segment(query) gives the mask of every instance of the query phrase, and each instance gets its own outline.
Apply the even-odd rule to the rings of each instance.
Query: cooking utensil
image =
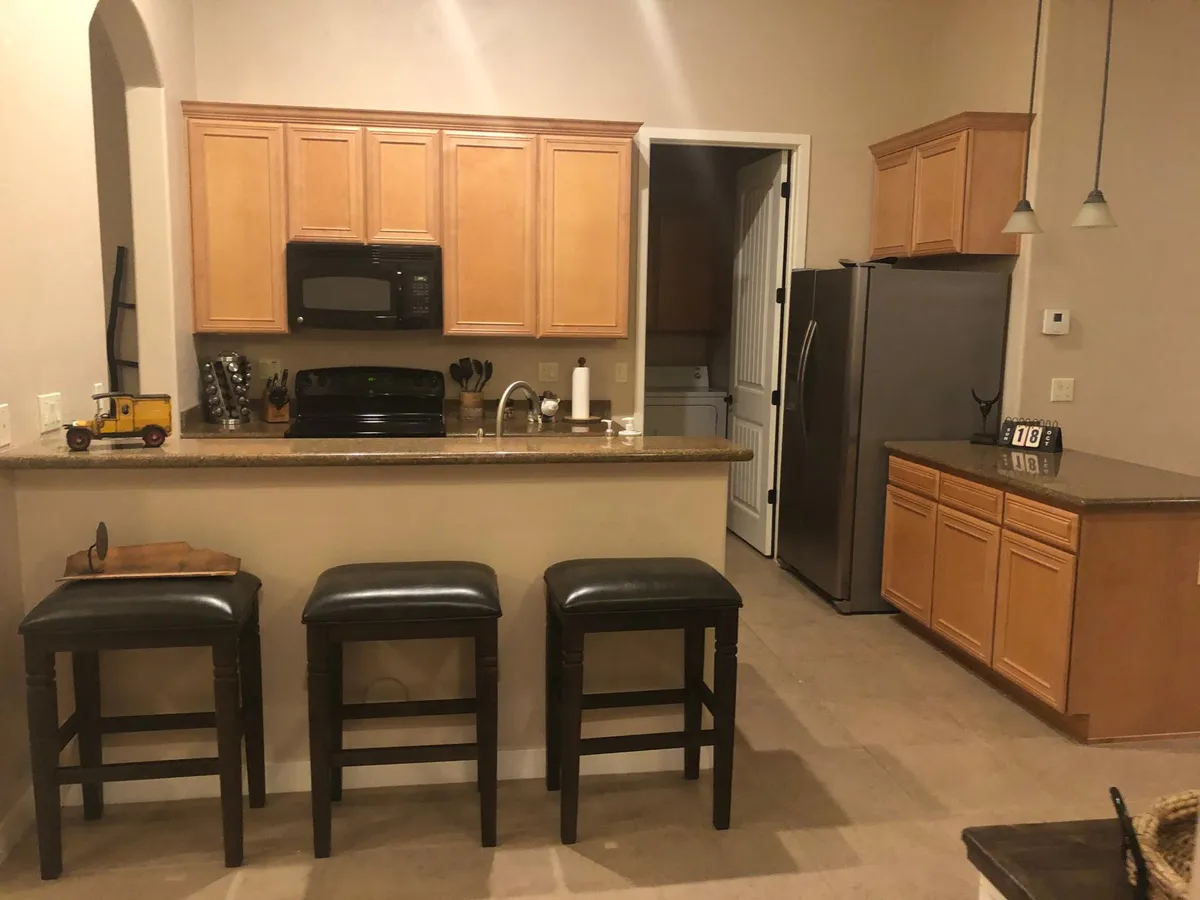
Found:
[[[463,357],[458,362],[463,378],[463,390],[469,390],[469,382],[472,376],[473,370],[470,357]]]
[[[452,362],[449,367],[450,374],[453,380],[459,385],[461,389],[465,390],[465,383],[463,373],[458,362]]]
[[[479,389],[481,391],[491,379],[493,375],[493,364],[490,360],[484,361],[484,377]]]
[[[484,370],[483,363],[477,359],[471,359],[474,375],[476,376],[477,382],[475,388],[477,392],[482,390],[482,381]]]

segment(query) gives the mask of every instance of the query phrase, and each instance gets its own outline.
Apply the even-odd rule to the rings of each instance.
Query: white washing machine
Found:
[[[645,397],[644,432],[648,435],[677,436],[707,436],[726,437],[728,406],[726,392],[710,389],[708,366],[666,367],[647,367],[645,375]]]

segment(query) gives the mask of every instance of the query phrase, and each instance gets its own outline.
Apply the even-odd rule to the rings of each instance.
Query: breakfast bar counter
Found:
[[[309,782],[305,642],[300,613],[320,572],[337,565],[372,561],[471,560],[491,566],[497,573],[503,613],[499,626],[499,777],[539,778],[543,769],[544,570],[572,557],[694,557],[724,570],[730,467],[750,458],[750,451],[722,439],[514,435],[496,438],[170,440],[160,449],[122,448],[97,440],[87,452],[70,453],[58,434],[35,444],[0,452],[0,480],[9,484],[15,500],[24,607],[30,608],[53,588],[68,555],[91,544],[98,521],[104,520],[114,545],[177,540],[239,556],[243,568],[262,579],[261,612],[268,791],[307,791]],[[471,696],[474,690],[472,656],[465,642],[442,640],[355,644],[346,651],[345,698],[349,703]],[[212,708],[212,659],[202,650],[102,654],[105,716]],[[587,689],[605,691],[677,688],[685,643],[676,631],[587,636]],[[472,717],[352,722],[347,747],[473,741]],[[115,735],[105,741],[105,762],[206,755],[212,750],[205,732],[165,732],[155,737]],[[475,779],[473,763],[440,762],[411,766],[371,766],[347,771],[347,787]],[[680,717],[675,707],[587,716],[587,736],[677,729]],[[109,784],[113,800],[215,794],[215,778]],[[680,750],[587,757],[584,772],[677,768],[683,764]]]

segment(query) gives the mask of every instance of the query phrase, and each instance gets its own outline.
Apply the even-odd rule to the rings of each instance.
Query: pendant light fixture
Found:
[[[1116,222],[1100,189],[1100,180],[1111,54],[1111,49],[1115,0],[1109,0],[1104,71],[1094,186],[1073,222],[1073,227],[1086,228],[1097,228],[1116,227]]]
[[[1038,0],[1029,106],[1030,121],[1027,128],[1021,198],[1001,233],[1018,234],[1040,234],[1042,230],[1027,196],[1028,190],[1028,175],[1031,145],[1032,123],[1036,90],[1036,82],[1042,18],[1043,0]]]

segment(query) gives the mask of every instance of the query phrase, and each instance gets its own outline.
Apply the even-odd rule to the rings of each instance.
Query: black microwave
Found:
[[[289,323],[293,329],[304,328],[391,330],[442,329],[442,259],[440,247],[427,245],[367,245],[325,242],[289,242],[286,250]]]

